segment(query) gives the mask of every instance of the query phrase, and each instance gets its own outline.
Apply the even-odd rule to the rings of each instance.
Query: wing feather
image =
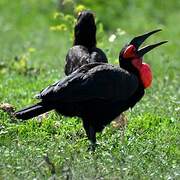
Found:
[[[115,67],[111,65],[102,63],[94,63],[85,65],[64,79],[47,88],[40,93],[42,99],[50,101],[67,102],[78,102],[85,101],[93,99],[100,99],[106,101],[126,100],[130,98],[134,94],[138,87],[139,83],[138,79],[135,75],[131,74],[124,70],[118,67]]]

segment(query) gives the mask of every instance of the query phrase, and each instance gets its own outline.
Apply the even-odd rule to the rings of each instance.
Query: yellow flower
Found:
[[[60,13],[58,12],[54,12],[53,17],[55,19],[60,16]]]
[[[33,52],[37,51],[36,50],[35,48],[30,47],[28,50],[30,53]]]
[[[67,31],[67,26],[65,24],[61,24],[56,26],[51,26],[50,29],[52,31]]]
[[[77,14],[82,11],[87,9],[84,5],[80,4],[76,6],[75,9],[75,13]]]

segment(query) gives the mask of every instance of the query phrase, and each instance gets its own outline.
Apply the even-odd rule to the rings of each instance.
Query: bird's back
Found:
[[[65,74],[68,75],[70,74],[83,65],[88,64],[90,60],[90,56],[88,50],[88,49],[83,46],[79,45],[75,46],[74,46],[69,50],[67,55],[66,58],[65,70]]]
[[[108,62],[107,58],[104,52],[100,49],[95,47],[90,49],[88,49],[84,46],[80,45],[77,45],[70,48],[66,57],[65,72],[66,75],[68,75],[70,74],[82,66],[86,64],[99,62],[106,63]]]
[[[108,63],[108,60],[105,54],[100,48],[94,47],[89,50],[90,52],[90,63],[98,62],[107,63]]]

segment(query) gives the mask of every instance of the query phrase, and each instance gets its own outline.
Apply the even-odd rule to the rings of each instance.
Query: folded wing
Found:
[[[91,64],[85,65],[80,68],[69,76],[62,80],[48,87],[41,92],[39,96],[42,100],[46,101],[65,102],[77,102],[88,101],[96,99],[106,101],[114,101],[121,100],[123,101],[128,99],[134,94],[138,87],[139,82],[136,76],[118,67],[103,63],[93,63]]]

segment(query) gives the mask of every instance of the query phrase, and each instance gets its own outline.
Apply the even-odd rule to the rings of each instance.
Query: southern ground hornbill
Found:
[[[91,147],[94,151],[96,143],[96,132],[101,132],[104,128],[109,123],[123,112],[129,108],[131,108],[144,96],[144,90],[151,85],[152,77],[150,66],[147,64],[142,62],[143,55],[159,45],[168,42],[166,41],[147,46],[141,49],[138,48],[149,36],[161,30],[156,30],[137,37],[136,37],[127,45],[121,50],[119,58],[120,63],[120,67],[116,67],[112,65],[104,63],[92,63],[85,65],[78,69],[70,75],[48,87],[41,91],[36,97],[41,101],[34,105],[16,112],[15,111],[15,116],[19,119],[25,120],[34,117],[51,110],[54,109],[59,113],[66,116],[77,116],[82,118],[84,128],[91,143]]]
[[[74,40],[73,47],[69,50],[67,55],[66,58],[65,70],[65,74],[68,75],[70,74],[83,65],[86,64],[97,62],[102,62],[107,63],[108,61],[106,56],[104,52],[100,49],[96,47],[96,26],[94,16],[92,12],[88,10],[87,10],[80,12],[79,16],[78,14],[77,22],[74,28]]]

